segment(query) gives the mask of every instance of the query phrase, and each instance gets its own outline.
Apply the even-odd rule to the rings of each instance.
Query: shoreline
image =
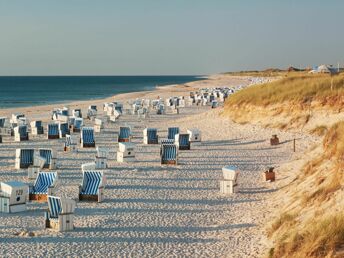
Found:
[[[225,83],[230,84],[231,82],[234,84],[239,81],[243,81],[243,85],[248,83],[247,79],[250,77],[244,76],[246,77],[216,74],[207,76],[206,75],[207,79],[201,80],[192,81],[181,84],[175,84],[160,86],[156,85],[154,90],[140,91],[129,92],[123,93],[119,93],[103,98],[90,99],[70,101],[66,101],[55,103],[41,105],[37,105],[22,107],[0,108],[0,116],[5,116],[9,117],[13,113],[38,113],[40,114],[45,111],[49,110],[49,115],[53,108],[67,106],[71,108],[85,108],[87,109],[89,105],[94,104],[99,105],[105,102],[109,102],[114,101],[114,97],[117,100],[122,101],[128,98],[141,98],[147,95],[151,95],[155,93],[165,95],[166,91],[183,93],[184,95],[188,92],[202,88],[198,84],[204,85],[204,88],[218,85],[218,81],[220,84]],[[236,85],[226,85],[229,86],[234,86]]]

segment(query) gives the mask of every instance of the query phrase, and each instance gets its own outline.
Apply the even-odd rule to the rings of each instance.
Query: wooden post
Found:
[[[293,144],[293,151],[296,152],[296,139],[294,137]]]

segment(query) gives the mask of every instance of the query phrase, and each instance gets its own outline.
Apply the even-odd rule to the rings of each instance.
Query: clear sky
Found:
[[[342,30],[344,23],[344,0],[338,0],[211,0],[52,0],[0,0],[0,75],[147,75],[180,74],[207,74],[230,71],[275,67],[286,68],[291,64],[295,66],[303,66],[323,63],[328,64],[344,63],[344,34]]]

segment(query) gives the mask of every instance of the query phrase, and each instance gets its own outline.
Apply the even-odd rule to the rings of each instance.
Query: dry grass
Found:
[[[278,241],[275,248],[270,251],[269,255],[271,258],[296,257],[311,257],[315,258],[332,257],[339,257],[337,253],[344,245],[344,216],[343,212],[339,214],[329,216],[321,217],[321,219],[315,218],[296,230],[290,230],[282,237]]]
[[[300,105],[305,109],[310,108],[310,103],[313,101],[317,101],[324,105],[334,106],[338,104],[342,104],[344,100],[344,75],[331,76],[327,75],[312,75],[306,74],[298,75],[292,74],[285,78],[269,83],[250,87],[234,94],[227,100],[225,105],[228,109],[233,106],[239,106],[247,104],[258,106],[266,106],[272,104],[282,104],[286,102],[290,104]]]
[[[290,200],[290,205],[286,205],[286,210],[282,214],[272,225],[268,233],[274,237],[275,241],[275,245],[269,252],[268,256],[272,258],[297,257],[311,257],[315,258],[326,257],[344,257],[344,212],[338,201],[343,199],[344,171],[344,122],[339,122],[328,129],[323,141],[324,152],[318,157],[310,162],[304,167],[303,172],[289,187],[293,193],[292,189],[295,188],[297,194],[295,198]],[[289,207],[296,202],[292,209]]]
[[[262,71],[255,70],[257,71],[248,71],[230,72],[224,74],[226,74],[236,76],[245,76],[264,77],[275,77],[284,76],[288,74],[288,72],[283,70],[277,69],[267,69]]]
[[[318,136],[323,136],[327,133],[328,129],[327,126],[323,125],[319,125],[321,126],[318,126],[311,130],[310,133]]]
[[[327,158],[335,158],[336,162],[339,167],[344,167],[344,122],[339,122],[332,126],[326,135],[324,139],[323,145],[327,155]]]
[[[280,217],[275,220],[271,226],[271,227],[268,232],[270,236],[283,226],[285,227],[286,226],[290,227],[291,226],[295,223],[295,218],[297,217],[296,213],[290,214],[292,213],[284,213],[280,215]]]

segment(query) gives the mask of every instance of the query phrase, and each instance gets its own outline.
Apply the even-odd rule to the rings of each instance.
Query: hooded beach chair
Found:
[[[58,197],[49,195],[47,200],[48,204],[48,210],[45,214],[45,228],[49,228],[61,232],[74,230],[73,220],[74,222],[74,213],[76,205],[75,201],[71,199]]]
[[[168,137],[166,138],[174,140],[175,139],[175,135],[179,133],[179,128],[177,127],[172,127],[168,128]]]
[[[77,150],[77,142],[73,136],[71,135],[67,134],[65,140],[64,147],[64,151],[73,151],[73,152]]]
[[[218,107],[218,102],[215,100],[214,99],[211,103],[211,107],[214,108]]]
[[[100,133],[102,131],[100,130],[104,128],[104,125],[102,119],[96,118],[94,120],[94,130],[96,133]]]
[[[18,169],[23,168],[27,168],[32,165],[33,165],[34,161],[34,149],[16,149],[15,168]]]
[[[175,137],[175,143],[177,146],[179,150],[190,150],[190,147],[189,134],[176,134]]]
[[[26,203],[28,192],[28,185],[25,184],[21,182],[15,181],[12,181],[8,182],[1,182],[0,187],[0,212],[9,213],[13,213],[17,212],[26,211]]]
[[[32,136],[33,135],[35,135],[44,134],[44,130],[42,125],[42,121],[33,121],[30,123],[31,129]]]
[[[74,125],[72,125],[73,131],[74,132],[80,132],[83,125],[83,119],[81,118],[75,118],[74,123]]]
[[[28,179],[36,179],[39,172],[43,169],[46,162],[46,158],[43,157],[39,155],[39,151],[38,154],[35,150],[34,157],[34,161],[32,166],[31,164],[28,168]]]
[[[189,139],[191,143],[200,143],[201,141],[201,134],[200,130],[199,130],[195,128],[191,129],[188,129],[187,132],[189,135]]]
[[[165,106],[163,104],[159,104],[158,108],[157,109],[157,114],[160,115],[161,115],[165,113]]]
[[[176,145],[174,144],[162,144],[161,147],[161,164],[173,165],[177,165],[177,161],[178,149]]]
[[[0,128],[4,128],[5,126],[6,121],[6,117],[0,117]]]
[[[59,139],[60,136],[59,131],[59,125],[57,124],[48,124],[47,127],[48,139]]]
[[[72,112],[73,116],[77,118],[82,118],[82,114],[81,109],[73,109]]]
[[[107,158],[109,150],[105,147],[101,147],[97,146],[96,151],[97,149],[97,152],[95,160],[95,168],[98,169],[106,169],[107,167]]]
[[[158,144],[158,140],[157,129],[155,128],[145,128],[143,132],[143,140],[144,144]]]
[[[39,172],[35,181],[34,185],[29,187],[29,200],[35,200],[39,202],[43,202],[47,201],[47,196],[49,195],[53,195],[57,184],[58,179],[57,172]]]
[[[70,134],[70,131],[69,126],[67,122],[60,122],[59,125],[59,137],[62,138],[66,136],[66,134]]]
[[[91,120],[93,118],[97,116],[97,106],[95,105],[90,105],[87,112],[87,118]]]
[[[237,168],[233,166],[226,166],[222,168],[223,176],[223,180],[220,180],[220,192],[224,194],[232,194],[238,192],[238,180],[239,172]]]
[[[15,141],[18,142],[25,141],[29,140],[28,130],[27,129],[27,125],[20,125],[16,127],[15,126],[14,131]]]
[[[45,159],[45,162],[43,168],[56,169],[56,161],[57,159],[55,153],[52,149],[39,149],[38,151],[40,156]]]
[[[95,147],[94,132],[94,128],[92,127],[83,127],[81,131],[81,136],[80,140],[81,142],[81,146],[82,148],[86,148]]]
[[[118,138],[118,142],[130,142],[131,140],[131,131],[130,127],[120,127],[119,130]]]
[[[79,187],[79,200],[82,201],[95,201],[99,202],[103,201],[104,197],[103,193],[106,179],[102,171],[83,171],[83,176],[82,183]]]

